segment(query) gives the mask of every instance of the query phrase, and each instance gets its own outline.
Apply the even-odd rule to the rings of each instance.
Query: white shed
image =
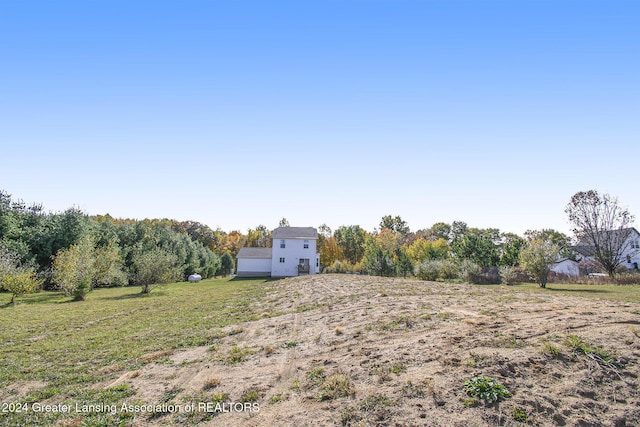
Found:
[[[237,276],[252,276],[256,277],[263,276],[271,276],[272,252],[272,248],[262,248],[242,247],[238,253],[237,258]]]

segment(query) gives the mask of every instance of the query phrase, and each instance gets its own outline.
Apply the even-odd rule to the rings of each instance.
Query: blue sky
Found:
[[[204,1],[132,0],[34,1],[0,0],[0,188],[25,201],[42,203],[53,212],[77,205],[91,215],[109,213],[115,217],[191,219],[229,231],[263,224],[273,229],[282,217],[299,226],[358,224],[371,231],[385,214],[401,215],[414,231],[437,222],[460,220],[477,227],[494,227],[513,232],[552,227],[569,233],[564,207],[576,191],[592,189],[613,195],[639,217],[638,152],[640,141],[640,5],[637,1],[483,0]]]

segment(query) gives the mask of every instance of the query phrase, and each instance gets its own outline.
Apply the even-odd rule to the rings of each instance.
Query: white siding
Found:
[[[285,239],[285,248],[281,248],[280,239],[275,240],[272,249],[271,275],[275,277],[279,277],[298,276],[298,266],[301,259],[309,259],[310,270],[310,274],[315,274],[319,271],[316,267],[316,258],[317,254],[316,247],[316,239],[301,238],[299,239]],[[308,242],[308,248],[304,248],[305,241]],[[280,262],[280,258],[284,258],[284,262]]]
[[[556,273],[565,274],[571,276],[579,276],[580,274],[578,262],[567,259],[561,261],[556,263],[550,270]]]
[[[266,258],[237,258],[237,276],[267,276],[271,274],[271,265],[272,259]]]
[[[640,249],[637,247],[640,246],[640,235],[633,229],[626,243],[625,250],[622,257],[621,264],[629,269],[637,269],[640,265]]]

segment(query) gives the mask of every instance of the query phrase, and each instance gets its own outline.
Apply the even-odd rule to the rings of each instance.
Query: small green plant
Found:
[[[572,350],[575,356],[583,355],[595,361],[601,368],[605,368],[615,373],[620,377],[619,369],[621,366],[620,362],[614,359],[610,353],[601,347],[593,346],[576,335],[567,335],[565,338],[563,343]]]
[[[245,347],[233,346],[229,351],[224,361],[228,364],[237,364],[242,362],[246,360],[251,353],[251,350]]]
[[[211,396],[211,401],[214,403],[221,403],[226,401],[229,400],[229,394],[227,393],[218,392],[220,393],[216,393]]]
[[[172,389],[172,390],[166,393],[162,396],[161,401],[162,403],[166,403],[174,399],[178,394],[181,390],[179,389]]]
[[[291,348],[295,347],[299,345],[299,342],[295,341],[288,341],[290,342],[285,342],[283,346],[286,348]]]
[[[502,399],[511,397],[511,395],[504,386],[498,383],[490,377],[485,377],[482,373],[464,382],[464,388],[468,395],[472,397],[475,397],[490,403],[498,401]]]
[[[280,393],[273,395],[269,400],[269,404],[275,404],[286,400],[289,398],[289,394],[281,393]]]
[[[294,378],[291,383],[290,388],[295,391],[300,391],[301,389],[301,384],[299,379],[295,378]]]
[[[317,367],[308,372],[307,371],[306,377],[310,384],[314,385],[318,385],[323,383],[323,382],[326,377],[326,375],[325,371],[323,367]]]
[[[390,372],[395,374],[398,375],[405,372],[406,370],[406,366],[403,364],[395,364],[391,366],[389,370]]]
[[[553,344],[554,343],[546,342],[540,351],[540,353],[555,358],[559,356],[561,352],[560,348]]]
[[[337,373],[326,378],[321,387],[321,391],[317,397],[319,401],[333,400],[342,397],[347,397],[353,394],[353,390],[349,379],[345,374]]]
[[[525,423],[529,422],[529,418],[527,412],[523,409],[519,407],[515,407],[511,410],[511,414],[514,420],[520,422]]]
[[[244,392],[241,397],[240,400],[241,403],[246,403],[255,402],[259,400],[261,396],[261,392],[259,389],[253,388]]]
[[[471,397],[464,399],[463,402],[462,402],[465,407],[473,407],[477,406],[478,402],[478,399],[473,397]]]
[[[364,412],[372,411],[379,407],[385,407],[393,405],[393,402],[389,398],[382,394],[376,394],[374,395],[370,395],[364,399],[360,402],[360,406],[361,410],[366,411]]]
[[[357,408],[350,406],[345,409],[341,414],[341,426],[348,426],[357,425],[356,423],[361,421],[362,417],[357,409]]]

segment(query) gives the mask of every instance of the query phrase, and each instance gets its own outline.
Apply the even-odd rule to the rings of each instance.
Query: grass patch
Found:
[[[532,283],[522,283],[508,287],[515,293],[524,292],[528,292],[545,294],[550,295],[557,293],[568,295],[619,301],[636,303],[640,303],[640,285],[623,285],[607,284],[601,285],[597,284],[572,284],[548,283],[546,288],[540,288],[539,285]],[[504,289],[505,285],[483,285],[485,289],[494,288],[499,288]]]
[[[353,394],[354,391],[348,376],[340,373],[336,373],[329,376],[325,379],[321,386],[321,390],[317,397],[319,401],[333,400],[342,397],[347,397]]]
[[[570,348],[575,356],[583,355],[592,360],[599,366],[607,371],[615,373],[620,377],[620,373],[619,369],[622,367],[618,360],[615,359],[610,352],[600,347],[594,346],[590,344],[580,337],[576,335],[568,335],[563,342],[566,346]]]
[[[121,372],[134,371],[146,363],[167,362],[175,350],[199,345],[213,345],[218,330],[227,326],[258,319],[262,313],[254,312],[253,303],[265,294],[265,278],[237,281],[225,278],[204,280],[198,283],[176,283],[163,286],[162,291],[141,297],[138,287],[108,288],[94,289],[83,302],[72,302],[64,294],[57,292],[44,292],[22,296],[18,305],[0,308],[0,343],[0,360],[4,361],[0,373],[0,387],[6,387],[17,382],[42,381],[46,386],[27,395],[15,397],[30,403],[40,402],[51,398],[73,404],[96,384],[117,378]],[[34,418],[27,414],[13,414],[10,425],[51,425],[66,419],[72,420],[76,414],[53,414]],[[112,402],[120,406],[126,398],[116,393]],[[0,306],[11,297],[5,293],[0,293]],[[108,420],[107,425],[118,425],[121,420],[113,418]],[[233,329],[230,334],[240,333],[241,329]],[[119,369],[101,369],[115,366]]]
[[[240,402],[243,403],[249,403],[256,402],[262,397],[262,393],[261,390],[255,388],[251,388],[253,389],[246,390],[242,395],[240,398]]]
[[[313,386],[314,385],[319,385],[323,383],[326,377],[326,375],[325,371],[323,367],[316,367],[311,370],[306,374],[306,378],[309,384]]]
[[[289,399],[289,394],[285,393],[279,393],[274,395],[268,400],[269,404],[275,404],[280,402],[285,401]]]
[[[231,365],[241,363],[245,361],[250,355],[254,353],[254,351],[247,347],[233,346],[229,350],[224,360],[225,363]]]
[[[526,411],[523,409],[519,407],[513,407],[511,411],[511,415],[514,420],[520,422],[524,423],[528,423],[529,421],[529,417]]]

